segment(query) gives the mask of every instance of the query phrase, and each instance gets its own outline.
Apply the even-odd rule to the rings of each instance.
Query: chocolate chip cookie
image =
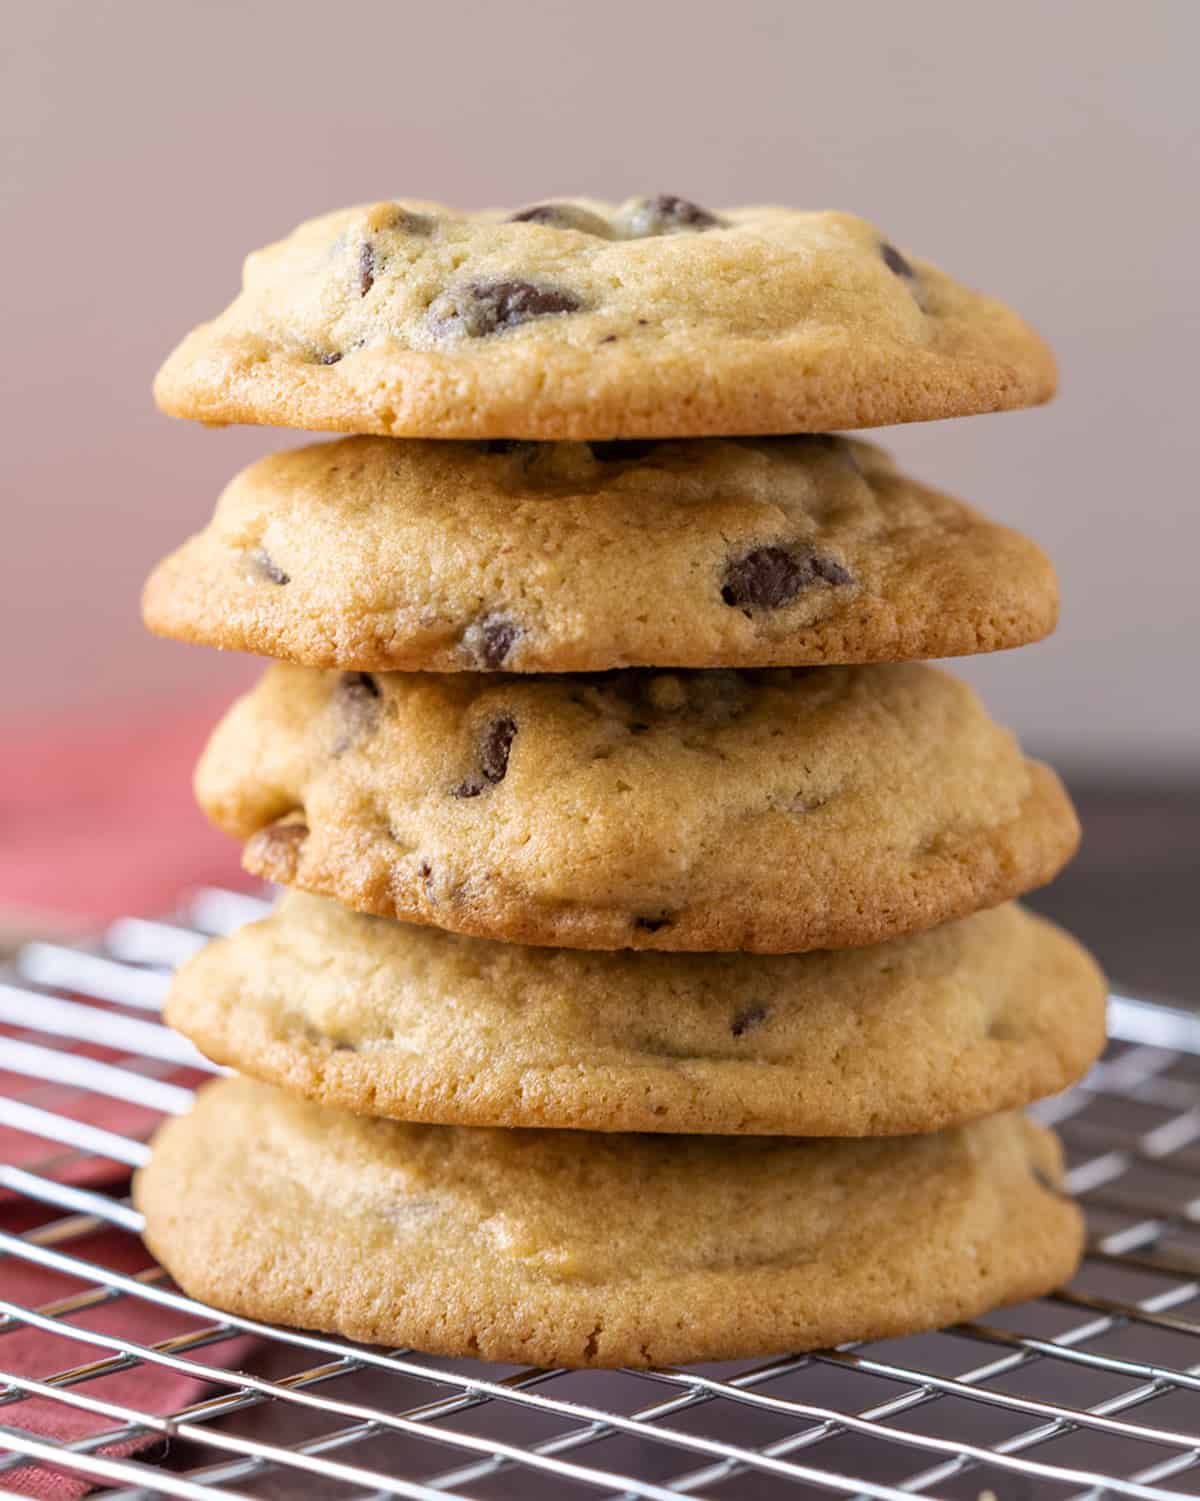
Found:
[[[1066,933],[1010,904],[916,935],[867,948],[791,955],[612,953],[503,944],[351,912],[332,902],[290,891],[271,917],[211,944],[181,969],[170,991],[166,1019],[216,1061],[331,1106],[404,1120],[483,1126],[821,1136],[891,1135],[935,1131],[1056,1093],[1081,1076],[1103,1046],[1105,985],[1091,958]]]
[[[248,256],[242,291],[225,313],[190,333],[161,369],[154,390],[163,410],[212,423],[255,422],[312,429],[424,438],[602,439],[828,431],[1015,408],[1046,400],[1055,390],[1055,367],[1047,347],[1012,311],[898,249],[877,229],[854,215],[765,206],[712,211],[673,195],[609,204],[581,200],[535,204],[514,212],[465,213],[427,202],[387,202],[335,212],[302,224],[284,240]]]
[[[1060,1192],[1061,1160],[1054,1136],[1017,1115],[1003,1115],[937,1135],[856,1141],[498,1131],[389,1122],[329,1110],[244,1079],[228,1079],[203,1089],[191,1114],[164,1124],[133,1187],[149,1246],[187,1293],[242,1316],[336,1332],[365,1342],[542,1366],[648,1366],[771,1354],[895,1336],[952,1323],[1049,1291],[1074,1273],[1083,1244],[1082,1216]]]
[[[1051,878],[1074,850],[1079,832],[1070,802],[1052,771],[1024,758],[1013,736],[991,722],[968,686],[926,665],[897,664],[867,667],[549,676],[336,673],[283,665],[273,667],[217,728],[197,771],[198,799],[215,823],[247,842],[248,869],[363,910],[484,937],[568,947],[786,951],[871,944],[994,905]]]
[[[774,666],[941,657],[1022,645],[1046,635],[1056,622],[1058,599],[1053,567],[1032,542],[901,474],[878,447],[838,437],[650,443],[474,444],[355,438],[280,453],[253,464],[225,490],[211,526],[160,565],[146,587],[145,617],[152,629],[181,639],[324,667],[415,670],[595,671],[624,666]]]

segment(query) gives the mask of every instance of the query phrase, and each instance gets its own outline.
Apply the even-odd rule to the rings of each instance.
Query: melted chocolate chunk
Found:
[[[548,202],[535,205],[517,212],[510,216],[510,223],[533,223],[559,229],[570,229],[604,238],[612,238],[612,226],[598,215],[576,204]]]
[[[521,630],[515,623],[501,616],[488,616],[480,623],[479,657],[486,668],[495,670],[500,667],[521,635]]]
[[[333,755],[340,755],[346,751],[355,738],[376,728],[379,716],[381,691],[373,674],[362,672],[342,673],[335,690],[336,700],[345,729],[333,746]]]
[[[253,564],[258,573],[274,584],[282,586],[290,583],[290,576],[274,562],[265,548],[259,547],[252,556]]]
[[[810,553],[794,552],[782,547],[769,546],[757,548],[726,566],[721,591],[722,598],[727,605],[743,608],[775,609],[789,603],[805,588],[819,580],[835,586],[852,582],[851,574],[835,560]]]
[[[473,666],[487,670],[496,670],[502,667],[523,633],[522,627],[510,618],[500,613],[491,613],[473,622],[463,633],[461,640],[461,650],[465,658]]]
[[[639,201],[634,205],[627,218],[629,233],[635,237],[659,235],[677,230],[703,230],[721,226],[725,221],[694,202],[675,195],[662,194]]]
[[[734,1014],[730,1027],[732,1037],[739,1038],[761,1025],[767,1019],[768,1009],[762,1005],[743,1009]]]
[[[671,918],[666,916],[655,918],[636,916],[633,923],[636,929],[652,932],[656,932],[671,924]]]
[[[512,743],[517,732],[517,724],[510,716],[502,716],[490,725],[480,745],[480,762],[482,778],[468,779],[455,788],[452,795],[457,798],[472,798],[480,795],[488,785],[498,785],[506,776]]]
[[[461,332],[470,337],[483,337],[515,327],[537,318],[577,311],[582,305],[580,297],[563,288],[541,287],[522,280],[471,283],[439,298],[430,306],[430,318],[436,326],[448,332]]]
[[[481,747],[481,765],[484,777],[492,784],[500,783],[506,775],[512,743],[517,732],[516,722],[508,715],[495,721],[489,728]]]
[[[376,260],[374,250],[370,241],[365,241],[360,249],[358,265],[358,280],[360,297],[365,297],[374,285],[376,266]]]
[[[332,351],[318,354],[317,359],[318,363],[326,366],[335,364],[339,362],[344,358],[342,352]]]
[[[915,279],[917,273],[908,261],[894,246],[887,242],[883,242],[880,246],[880,253],[887,267],[898,276],[911,280]]]
[[[721,222],[717,216],[690,200],[674,195],[658,195],[651,200],[651,206],[655,213],[665,219],[677,224],[700,228],[713,227]]]
[[[650,455],[658,446],[657,440],[619,440],[589,441],[588,446],[595,460],[606,462],[634,462]]]
[[[816,576],[823,581],[832,585],[845,585],[851,583],[853,579],[849,571],[835,560],[814,554],[809,560],[809,565]]]
[[[343,672],[338,686],[343,698],[355,702],[366,702],[379,699],[381,691],[377,681],[370,672]]]
[[[799,593],[806,581],[806,571],[786,549],[778,547],[760,547],[726,566],[721,593],[726,604],[732,606],[766,608],[777,608],[789,602]]]

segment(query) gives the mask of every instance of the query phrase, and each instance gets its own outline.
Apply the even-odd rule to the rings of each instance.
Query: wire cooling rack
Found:
[[[437,1360],[407,1350],[384,1350],[233,1318],[180,1295],[162,1269],[111,1270],[113,1244],[134,1249],[141,1219],[128,1200],[128,1171],[146,1159],[145,1138],[158,1116],[187,1109],[193,1084],[213,1068],[156,1019],[169,969],[206,939],[265,912],[265,902],[227,892],[202,891],[168,921],[120,920],[94,945],[26,944],[0,979],[0,1068],[16,1083],[0,1099],[0,1120],[28,1150],[0,1163],[0,1226],[16,1211],[30,1229],[0,1229],[0,1491],[42,1494],[66,1479],[107,1488],[109,1497],[335,1497],[610,1498],[936,1497],[1030,1501],[1043,1497],[1167,1497],[1200,1492],[1200,1019],[1177,1009],[1125,996],[1112,998],[1110,1052],[1082,1085],[1039,1110],[1064,1136],[1072,1162],[1070,1184],[1090,1212],[1090,1255],[1070,1290],[936,1334],[768,1360],[637,1372],[542,1371]],[[187,1406],[159,1413],[112,1378],[140,1371],[139,1394],[194,1377]],[[66,1352],[61,1369],[29,1375],[30,1359],[5,1356],[40,1339]],[[153,1314],[155,1339],[103,1332],[112,1313]],[[55,1295],[31,1307],[11,1296],[35,1267]],[[136,1130],[109,1130],[114,1110],[138,1118]]]

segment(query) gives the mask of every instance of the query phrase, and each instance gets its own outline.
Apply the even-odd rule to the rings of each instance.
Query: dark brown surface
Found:
[[[1084,835],[1080,856],[1052,885],[1030,897],[1028,904],[1066,926],[1091,948],[1107,972],[1113,988],[1135,990],[1200,1005],[1200,782],[1168,781],[1161,784],[1105,782],[1071,775],[1068,769],[1063,776],[1080,812]]]

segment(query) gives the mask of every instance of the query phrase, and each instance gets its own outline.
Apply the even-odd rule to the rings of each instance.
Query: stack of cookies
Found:
[[[673,1363],[802,1349],[934,1327],[1048,1290],[1074,1271],[1083,1238],[1054,1139],[1019,1110],[1078,1079],[1102,1046],[1104,985],[1086,953],[1012,900],[1054,876],[1075,850],[1078,824],[1056,775],[1027,758],[963,683],[917,660],[1020,646],[1051,631],[1058,611],[1054,572],[1033,543],[900,472],[879,448],[829,431],[1014,408],[1051,396],[1052,356],[1015,314],[897,250],[857,217],[769,208],[720,213],[666,195],[624,203],[550,202],[509,215],[389,202],[318,218],[247,260],[243,293],[171,355],[156,385],[165,410],[211,423],[258,422],[354,434],[264,458],[232,481],[210,526],[157,568],[144,597],[147,623],[162,634],[279,659],[216,731],[197,773],[202,807],[244,845],[247,868],[288,888],[272,916],[202,951],[176,978],[167,1015],[212,1058],[235,1069],[162,1131],[135,1188],[152,1248],[188,1292],[243,1314],[446,1354],[564,1366]]]

